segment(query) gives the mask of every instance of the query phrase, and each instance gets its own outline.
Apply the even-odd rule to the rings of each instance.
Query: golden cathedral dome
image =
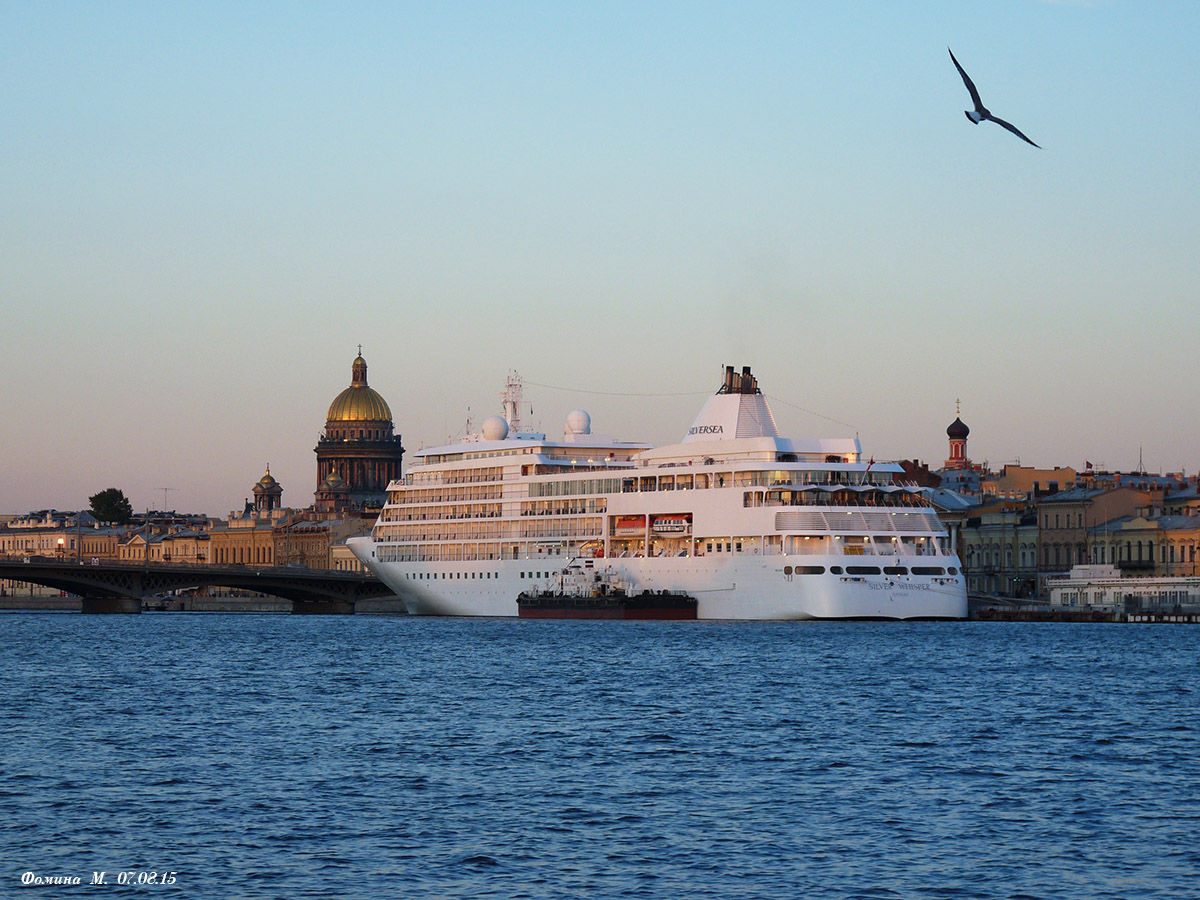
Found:
[[[361,347],[360,353],[355,359],[352,366],[352,382],[350,386],[339,393],[330,405],[327,416],[327,422],[391,422],[392,418],[391,410],[383,397],[367,385],[367,365],[361,354]]]

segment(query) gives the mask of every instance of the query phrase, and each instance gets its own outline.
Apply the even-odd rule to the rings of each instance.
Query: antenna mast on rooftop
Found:
[[[166,512],[168,508],[167,504],[168,500],[167,496],[168,492],[176,491],[177,489],[170,487],[162,487],[158,489],[162,491],[164,495],[162,511]],[[268,470],[269,472],[269,465]]]

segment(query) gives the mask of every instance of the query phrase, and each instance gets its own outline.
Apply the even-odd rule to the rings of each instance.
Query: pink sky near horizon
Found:
[[[9,9],[0,39],[0,112],[13,128],[1,148],[0,263],[4,326],[0,331],[0,513],[83,506],[100,488],[121,487],[138,509],[164,506],[219,516],[239,507],[269,462],[289,505],[307,506],[317,483],[314,449],[329,403],[347,384],[358,343],[408,449],[438,443],[494,412],[509,369],[525,377],[535,426],[554,434],[572,408],[588,409],[596,431],[657,443],[678,441],[725,365],[752,366],[787,436],[859,436],[868,456],[941,462],[959,398],[974,460],[1060,466],[1196,471],[1200,464],[1200,366],[1190,338],[1200,258],[1194,251],[1200,191],[1194,163],[1200,120],[1187,115],[1200,68],[1192,46],[1200,20],[1195,4],[946,3],[917,5],[525,4],[495,8],[472,4],[104,6],[46,3]],[[998,127],[965,120],[969,98],[946,52],[951,46],[988,105],[1044,147],[1037,151]]]

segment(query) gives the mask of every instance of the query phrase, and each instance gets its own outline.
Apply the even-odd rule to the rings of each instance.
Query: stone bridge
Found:
[[[65,561],[49,558],[28,557],[0,560],[0,578],[42,585],[81,596],[83,612],[140,612],[142,599],[172,591],[208,587],[223,587],[272,595],[292,601],[294,613],[354,613],[357,601],[391,596],[393,592],[374,576],[351,572],[315,570],[292,566],[268,567],[241,565],[182,565],[81,560]]]

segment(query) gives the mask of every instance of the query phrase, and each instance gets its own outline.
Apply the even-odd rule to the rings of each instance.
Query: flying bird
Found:
[[[1003,127],[1033,146],[1042,149],[1034,142],[1013,125],[991,114],[983,105],[975,85],[954,56],[952,50],[948,48],[952,60],[969,92],[975,108],[964,112],[967,118],[974,124],[978,124],[982,121],[989,120]]]

